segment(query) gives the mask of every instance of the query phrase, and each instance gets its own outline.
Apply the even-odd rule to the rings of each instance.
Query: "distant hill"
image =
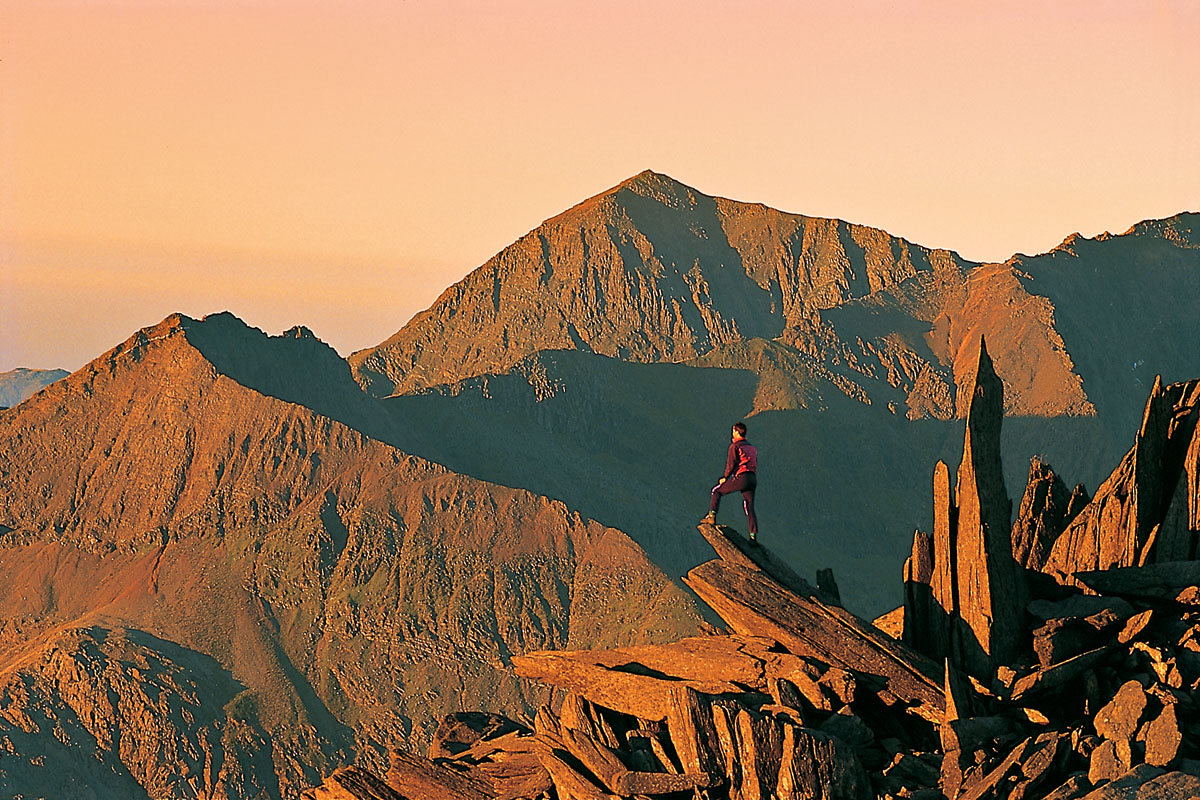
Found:
[[[543,648],[672,640],[701,625],[695,605],[624,533],[580,517],[561,502],[462,476],[379,441],[396,422],[354,384],[344,360],[302,328],[271,338],[225,314],[200,321],[177,315],[135,336],[25,404],[0,414],[0,631],[0,737],[24,754],[50,757],[0,774],[0,786],[14,793],[92,791],[157,796],[288,797],[340,762],[378,760],[396,741],[426,742],[440,714],[471,704],[529,714],[544,697],[502,669],[512,654]]]
[[[67,376],[68,372],[60,369],[48,370],[19,368],[6,372],[0,372],[0,408],[7,408],[17,405],[46,386]]]

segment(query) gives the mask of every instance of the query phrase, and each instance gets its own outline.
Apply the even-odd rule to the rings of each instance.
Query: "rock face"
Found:
[[[947,467],[939,461],[934,476],[934,537],[918,532],[914,538],[913,553],[905,567],[906,603],[905,640],[937,659],[948,658],[956,665],[977,675],[988,675],[997,665],[1009,663],[1020,647],[1025,585],[1014,559],[1010,532],[1011,504],[1005,489],[1000,461],[1000,427],[1003,414],[1002,384],[993,369],[985,344],[981,338],[975,380],[956,492],[951,496]]]
[[[427,741],[442,715],[467,703],[514,715],[532,712],[545,696],[502,669],[514,653],[554,647],[611,646],[673,640],[700,628],[697,607],[623,533],[580,517],[557,501],[454,474],[381,441],[395,421],[354,385],[345,362],[303,329],[271,339],[226,315],[199,321],[176,316],[144,332],[0,417],[0,675],[0,738],[17,757],[0,765],[0,793],[17,795],[92,784],[96,765],[114,794],[165,797],[294,797],[330,768],[354,759],[364,766],[385,764],[388,745]]]

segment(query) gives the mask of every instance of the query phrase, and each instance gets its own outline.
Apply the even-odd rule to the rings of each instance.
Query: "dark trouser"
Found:
[[[742,491],[743,505],[748,521],[749,533],[757,533],[757,521],[754,506],[754,494],[756,486],[756,475],[752,472],[743,472],[714,487],[711,494],[710,510],[715,513],[718,509],[721,497],[736,491]]]

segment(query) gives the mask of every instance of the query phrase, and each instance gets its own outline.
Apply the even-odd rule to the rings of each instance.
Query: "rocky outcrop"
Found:
[[[1005,489],[1000,461],[1000,427],[1003,414],[1003,390],[981,338],[957,488],[950,494],[948,469],[939,461],[934,476],[934,537],[919,532],[914,536],[913,553],[905,567],[905,604],[913,613],[905,618],[905,640],[937,659],[947,658],[958,667],[980,676],[989,674],[997,665],[1009,663],[1022,644],[1021,611],[1025,594],[1024,577],[1014,560],[1010,530],[1011,504]]]
[[[1004,591],[1025,596],[1016,610],[1000,604],[1011,599],[966,592],[960,578],[966,560],[1014,559],[995,433],[1001,407],[985,350],[981,347],[975,404],[969,417],[956,503],[952,503],[945,464],[935,469],[935,535],[917,534],[904,574],[907,593],[902,613],[904,637],[924,647],[946,644],[941,667],[832,603],[769,550],[726,528],[702,524],[699,529],[719,557],[688,572],[687,583],[722,617],[731,632],[657,646],[569,652],[534,652],[512,659],[519,675],[558,688],[558,702],[541,708],[530,726],[470,714],[446,719],[428,758],[394,753],[387,783],[401,798],[589,798],[650,797],[686,791],[711,800],[786,798],[1040,798],[1193,797],[1200,784],[1200,709],[1191,697],[1200,689],[1200,561],[1166,562],[1074,574],[1072,583],[1041,579]],[[982,618],[1009,614],[1009,649],[1000,651],[996,625],[985,631],[992,648],[982,663],[957,637],[975,634],[968,621],[983,608]],[[996,589],[995,572],[976,567],[974,580]],[[1035,464],[1032,484],[1045,486],[1052,475]],[[1045,499],[1026,504],[1044,517]],[[963,605],[943,608],[946,596]],[[939,636],[921,626],[941,625]]]
[[[1031,459],[1029,475],[1012,530],[1013,557],[1019,566],[1028,569],[1040,570],[1044,565],[1054,542],[1081,507],[1084,490],[1082,485],[1077,486],[1074,493],[1069,493],[1060,477],[1038,457]]]
[[[730,529],[702,524],[701,531],[720,556],[689,574],[688,582],[712,598],[718,570],[733,570],[748,581],[723,590],[722,612],[735,631],[748,624],[750,612],[761,613],[762,592],[773,593],[771,616],[793,627],[783,638],[761,634],[780,623],[765,624],[757,632],[685,639],[669,645],[592,651],[530,653],[513,659],[517,674],[563,691],[561,703],[540,708],[531,726],[499,726],[476,715],[454,715],[445,721],[427,759],[404,753],[394,753],[386,783],[403,798],[640,797],[688,792],[711,798],[802,797],[863,800],[876,796],[867,769],[883,772],[888,786],[913,788],[937,783],[937,764],[923,751],[935,741],[935,723],[942,719],[942,700],[933,665],[836,606],[829,606],[767,549],[751,544]]]
[[[1200,380],[1166,386],[1156,379],[1133,447],[1088,503],[1054,542],[1043,570],[1069,582],[1077,572],[1194,559],[1197,555],[1197,539],[1200,535],[1200,435],[1195,431],[1200,414]]]

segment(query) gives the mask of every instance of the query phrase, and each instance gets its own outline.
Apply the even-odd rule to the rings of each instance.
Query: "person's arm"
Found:
[[[737,442],[731,444],[728,451],[727,460],[722,478],[722,480],[726,480],[732,476],[736,467],[738,459],[737,446]]]

